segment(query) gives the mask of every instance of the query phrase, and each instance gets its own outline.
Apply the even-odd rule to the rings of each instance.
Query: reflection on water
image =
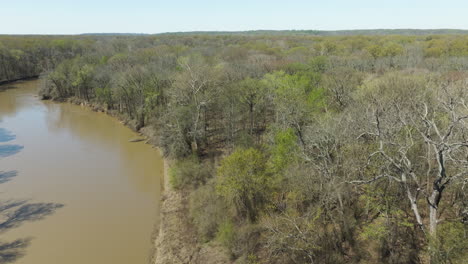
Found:
[[[0,125],[4,130],[0,132],[0,139],[9,140],[8,144],[0,144],[4,149],[0,163],[0,183],[0,200],[11,201],[6,209],[16,220],[5,218],[0,220],[0,232],[3,225],[7,230],[2,232],[2,239],[13,242],[0,244],[0,263],[2,263],[2,247],[13,252],[18,256],[27,253],[13,263],[21,264],[90,263],[137,264],[146,262],[151,245],[150,236],[158,213],[163,165],[159,152],[142,142],[134,143],[128,142],[135,134],[116,120],[102,113],[96,113],[76,105],[42,102],[35,96],[37,81],[15,83],[16,88],[0,92]],[[21,201],[22,198],[29,198],[35,203]],[[15,239],[33,237],[32,241]]]
[[[37,93],[38,81],[29,81],[25,82],[19,82],[5,85],[8,89],[2,91],[0,88],[0,120],[6,117],[16,114],[24,108],[28,108],[40,105],[40,101],[37,100]],[[15,88],[21,88],[22,92]]]

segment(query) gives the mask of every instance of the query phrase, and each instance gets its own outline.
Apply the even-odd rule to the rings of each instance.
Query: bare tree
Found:
[[[371,129],[359,135],[358,139],[365,140],[372,139],[376,144],[376,150],[368,155],[367,166],[377,168],[371,179],[350,181],[354,183],[369,183],[385,178],[399,183],[405,192],[418,225],[425,233],[428,225],[430,237],[436,237],[437,226],[441,221],[441,209],[444,190],[450,185],[467,179],[468,171],[468,132],[468,125],[465,121],[468,117],[468,107],[465,103],[467,96],[466,91],[466,82],[449,83],[436,85],[429,82],[421,82],[415,79],[393,76],[386,79],[386,83],[381,83],[377,85],[378,92],[372,98],[366,114]],[[428,215],[422,213],[421,204],[422,198],[426,203]]]
[[[170,96],[172,99],[172,107],[181,107],[189,109],[190,119],[189,131],[187,131],[187,137],[191,138],[191,147],[194,152],[198,151],[200,142],[206,138],[207,126],[207,113],[211,105],[216,97],[220,71],[220,67],[212,67],[199,56],[193,56],[189,58],[181,58],[179,64],[183,70],[176,78],[173,86],[170,92]]]
[[[325,76],[324,81],[324,86],[329,95],[332,100],[332,102],[338,106],[338,108],[342,109],[348,105],[351,100],[351,96],[355,89],[361,84],[362,80],[362,76],[356,71],[350,68],[339,67],[332,70],[327,74]]]

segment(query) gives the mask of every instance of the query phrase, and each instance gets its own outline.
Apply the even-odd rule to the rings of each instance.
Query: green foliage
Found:
[[[20,60],[22,57],[23,55],[24,57],[24,52],[21,50],[13,49],[9,51],[11,56],[16,60]]]
[[[289,75],[282,71],[281,71],[265,75],[264,80],[265,84],[273,88],[277,100],[279,104],[286,104],[291,107],[295,107],[290,104],[298,104],[305,103],[304,108],[314,108],[316,109],[322,107],[323,100],[322,90],[313,87],[312,85],[310,76],[302,74]]]
[[[460,222],[443,222],[438,231],[438,237],[436,240],[432,240],[429,247],[429,251],[432,256],[433,263],[440,264],[461,264],[465,263],[468,258],[468,229],[467,225]]]
[[[303,125],[308,122],[313,118],[313,114],[317,113],[324,107],[325,103],[323,93],[323,89],[315,88],[311,85],[311,80],[308,76],[300,74],[289,75],[282,71],[280,71],[265,75],[264,81],[268,86],[272,88],[275,97],[273,100],[277,114],[277,123],[279,123],[282,128],[292,128],[296,129],[302,141],[301,133]]]
[[[303,72],[307,71],[310,67],[306,64],[302,63],[295,62],[297,63],[292,63],[288,64],[285,68],[285,71],[289,74],[294,74],[299,72]]]
[[[405,33],[421,34],[421,31],[360,31],[361,36],[323,36],[323,34],[350,34],[350,32],[324,32],[310,31],[188,34],[148,36],[47,36],[0,36],[0,81],[44,74],[41,94],[46,98],[59,99],[78,97],[82,101],[102,104],[123,117],[136,129],[149,125],[158,128],[156,139],[166,155],[176,160],[170,171],[170,183],[176,188],[190,192],[190,215],[201,242],[216,238],[229,248],[237,262],[284,263],[417,263],[429,255],[434,263],[462,263],[466,257],[466,227],[451,219],[461,219],[460,213],[465,206],[460,184],[464,179],[449,182],[458,188],[445,188],[438,216],[440,220],[437,240],[430,241],[418,227],[408,198],[408,190],[415,192],[424,224],[428,223],[426,197],[436,182],[431,177],[438,171],[433,149],[422,138],[438,135],[431,127],[446,129],[457,116],[448,113],[446,109],[455,109],[460,117],[466,116],[466,108],[453,105],[467,100],[466,85],[468,66],[468,38],[463,35],[435,35],[454,31],[428,31],[431,36],[367,35]],[[460,167],[453,168],[453,164],[466,159],[465,148],[459,147],[446,162],[448,175],[459,173]],[[466,138],[463,117],[451,133]],[[424,116],[425,104],[430,122],[417,126]],[[409,173],[404,175],[412,184],[406,185],[399,174],[402,170]],[[219,161],[217,176],[212,178],[215,164]],[[439,146],[451,147],[453,142],[449,140]],[[363,181],[386,175],[368,184]],[[396,167],[391,160],[405,163]]]
[[[247,216],[250,221],[256,221],[259,211],[264,205],[268,197],[271,181],[271,177],[267,174],[266,167],[267,160],[264,154],[260,151],[253,148],[247,149],[239,149],[235,151],[229,156],[222,160],[217,172],[218,177],[217,186],[218,193],[228,201],[232,202],[241,216]]]
[[[235,144],[237,147],[246,149],[250,147],[255,145],[255,137],[249,133],[244,131],[242,131],[236,134]]]
[[[247,258],[247,264],[260,264],[259,260],[257,256],[253,254],[249,254]]]
[[[427,44],[424,51],[426,57],[440,57],[444,56],[447,52],[447,44],[444,40],[438,39],[431,39]]]
[[[327,57],[323,56],[318,56],[314,58],[309,62],[310,71],[317,73],[323,73],[327,70],[328,66],[328,61]]]
[[[399,44],[391,42],[384,46],[383,52],[383,56],[386,57],[394,57],[398,55],[402,55],[404,52],[404,51],[403,47]]]
[[[378,241],[384,239],[389,233],[390,232],[386,223],[385,224],[386,219],[383,217],[378,217],[378,218],[374,220],[370,223],[369,224],[364,226],[360,236],[361,239],[372,241]]]
[[[182,160],[177,161],[170,169],[169,175],[171,185],[176,189],[180,189],[188,187],[196,187],[201,185],[205,183],[212,175],[212,169],[210,165],[201,163],[197,157],[193,156]]]
[[[98,87],[95,91],[96,99],[99,101],[97,102],[105,103],[108,107],[113,105],[113,101],[112,92],[110,88],[108,87],[101,87],[103,88]]]
[[[72,89],[74,89],[78,90],[77,96],[83,99],[90,100],[90,93],[89,91],[91,87],[91,82],[93,78],[94,72],[94,66],[89,64],[85,64],[81,65],[78,64],[76,69],[72,69],[71,83]]]
[[[269,166],[272,170],[274,174],[282,173],[284,169],[298,161],[299,158],[298,155],[299,148],[298,143],[298,139],[293,129],[285,129],[287,130],[277,132],[274,137],[274,144],[271,146],[270,151]]]
[[[219,225],[218,230],[216,234],[216,239],[227,248],[233,248],[235,242],[236,236],[236,235],[233,223],[229,220],[225,221]]]
[[[367,47],[367,50],[374,59],[375,59],[382,56],[383,52],[382,47],[378,45],[372,45]]]
[[[403,47],[399,44],[390,42],[391,43],[387,43],[384,45],[377,44],[368,46],[367,50],[374,59],[376,59],[382,57],[394,57],[398,55],[402,55],[404,51]]]
[[[247,119],[250,127],[248,132],[252,135],[255,129],[255,121],[265,110],[267,102],[267,97],[268,93],[266,84],[260,80],[250,78],[246,78],[238,83],[236,87],[236,94],[240,103],[244,106],[244,111],[248,113],[248,117]]]

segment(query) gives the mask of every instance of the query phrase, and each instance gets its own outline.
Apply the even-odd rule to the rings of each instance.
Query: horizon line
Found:
[[[259,29],[237,30],[203,30],[181,31],[169,31],[152,33],[144,32],[93,32],[71,33],[12,33],[0,33],[0,36],[72,36],[93,35],[97,34],[108,35],[152,35],[175,34],[200,33],[233,33],[264,32],[339,32],[362,31],[375,31],[379,30],[388,31],[409,30],[420,31],[439,31],[443,30],[458,31],[467,31],[468,34],[468,29],[458,28],[409,28],[371,28],[349,29],[332,29],[328,30],[320,29]]]

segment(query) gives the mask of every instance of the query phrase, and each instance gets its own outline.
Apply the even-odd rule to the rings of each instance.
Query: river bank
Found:
[[[0,93],[0,129],[4,135],[0,141],[0,177],[9,176],[0,186],[0,202],[3,207],[11,201],[22,201],[8,211],[2,211],[2,230],[1,241],[6,243],[29,238],[30,243],[21,247],[17,254],[21,264],[44,264],[49,263],[86,264],[112,263],[116,264],[147,263],[152,242],[151,236],[156,221],[158,222],[164,165],[160,152],[144,142],[128,142],[140,136],[111,116],[103,113],[97,113],[91,109],[74,104],[43,101],[37,96],[38,80],[15,82]]]
[[[0,87],[0,91],[5,88],[7,87],[2,85],[4,85],[20,81],[34,80],[38,78],[40,76],[38,75],[34,75],[36,76],[32,76],[19,78],[8,80],[0,80],[0,86],[4,86],[2,87]]]
[[[220,245],[213,243],[203,243],[198,240],[196,232],[193,228],[189,214],[189,192],[177,191],[172,188],[169,183],[169,169],[172,161],[164,156],[160,149],[164,164],[163,181],[164,182],[158,221],[155,223],[152,238],[153,247],[150,254],[149,263],[154,264],[184,264],[182,263],[205,264],[232,263],[229,258],[229,254],[225,248]],[[69,98],[65,102],[87,107],[97,112],[103,112],[117,119],[122,123],[145,138],[145,143],[157,148],[159,143],[157,129],[151,126],[146,126],[138,130],[135,122],[114,111],[109,111],[101,105],[91,103],[75,98]]]
[[[227,250],[221,246],[213,243],[201,243],[197,240],[197,236],[189,218],[188,197],[188,193],[173,190],[169,183],[169,175],[168,171],[169,165],[169,161],[165,159],[165,167],[164,171],[165,185],[160,213],[160,223],[154,245],[155,250],[151,262],[153,264],[183,264],[187,263],[202,264],[224,264],[232,263],[229,258]]]

